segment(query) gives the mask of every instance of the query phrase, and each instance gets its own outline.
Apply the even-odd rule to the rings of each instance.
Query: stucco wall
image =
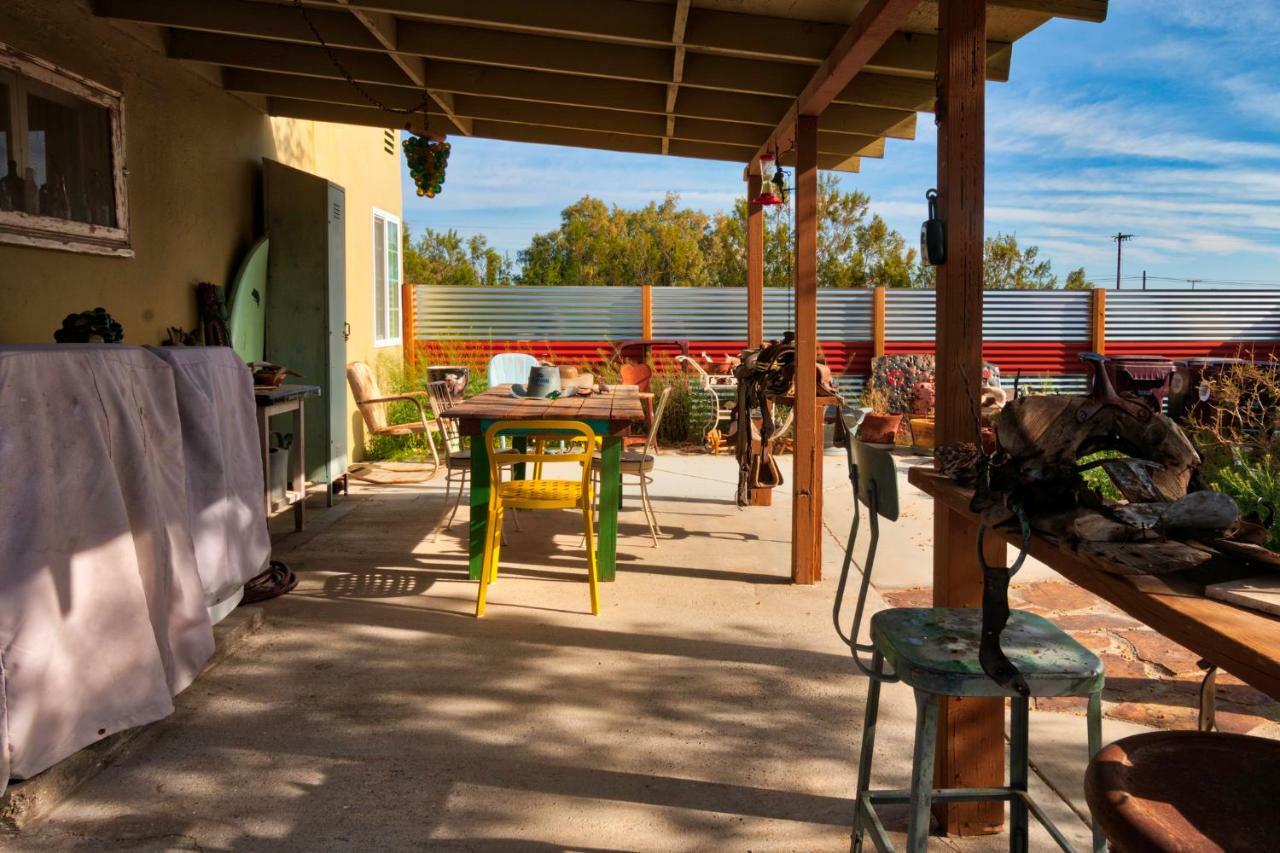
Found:
[[[207,72],[164,58],[154,31],[98,20],[83,0],[5,0],[0,5],[0,40],[123,93],[131,235],[135,258],[123,259],[0,244],[0,343],[48,342],[65,314],[102,305],[124,325],[127,343],[159,344],[168,326],[195,326],[195,285],[202,280],[226,285],[261,229],[261,162],[265,156],[323,176],[345,188],[347,205],[347,315],[351,328],[347,359],[375,362],[382,353],[398,359],[399,348],[373,348],[371,208],[402,214],[398,155],[384,153],[383,130],[267,118],[259,105],[223,92]],[[350,431],[354,459],[364,439],[357,415]],[[349,413],[356,413],[348,392]]]

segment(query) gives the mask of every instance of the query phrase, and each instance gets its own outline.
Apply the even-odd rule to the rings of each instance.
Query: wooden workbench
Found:
[[[1038,533],[1032,539],[1030,554],[1064,577],[1119,608],[1151,628],[1272,697],[1280,697],[1280,619],[1203,596],[1204,585],[1185,573],[1162,576],[1120,576],[1103,571],[1099,560],[1079,553]],[[974,491],[959,485],[931,468],[910,468],[908,480],[948,509],[975,518],[969,506]],[[1021,545],[1021,532],[1011,529],[996,531],[1014,547]]]

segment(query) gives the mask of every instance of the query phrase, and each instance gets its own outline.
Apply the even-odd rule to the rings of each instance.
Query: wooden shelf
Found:
[[[1125,611],[1131,616],[1272,697],[1280,697],[1280,619],[1203,596],[1203,584],[1182,576],[1120,576],[1103,571],[1100,560],[1080,554],[1038,533],[1032,539],[1030,554],[1073,582]],[[973,493],[931,468],[917,467],[909,469],[908,481],[951,510],[974,518],[969,506]],[[996,530],[1005,540],[1016,547],[1021,544],[1021,534],[1015,530]]]

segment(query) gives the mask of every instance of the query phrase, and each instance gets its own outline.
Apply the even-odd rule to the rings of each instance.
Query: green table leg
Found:
[[[616,435],[606,435],[603,440],[600,476],[598,551],[598,574],[600,582],[613,581],[615,577],[618,530],[618,513],[621,496],[621,462],[622,438]]]
[[[471,454],[469,544],[469,573],[472,580],[480,581],[487,532],[489,499],[491,486],[488,456],[483,436],[474,436],[471,442]]]

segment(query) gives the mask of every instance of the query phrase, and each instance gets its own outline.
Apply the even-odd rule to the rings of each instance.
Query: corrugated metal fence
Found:
[[[615,342],[645,337],[688,340],[692,352],[716,357],[742,349],[747,337],[747,298],[745,288],[650,288],[651,312],[646,325],[642,287],[448,287],[412,285],[413,345],[438,359],[449,352],[483,353],[519,349],[564,359],[608,356]],[[1105,294],[1105,343],[1108,354],[1160,354],[1175,357],[1233,354],[1243,348],[1265,353],[1280,351],[1280,293],[1269,291],[1119,291]],[[1079,387],[1079,355],[1093,346],[1093,295],[1087,291],[988,291],[984,298],[984,356],[1009,376],[1018,373],[1064,387]],[[858,385],[868,372],[878,321],[882,326],[885,353],[933,352],[935,293],[923,290],[887,290],[883,318],[876,318],[871,290],[820,290],[818,297],[819,338],[824,356],[847,386]],[[765,291],[765,338],[779,337],[791,324],[793,308],[789,291]]]

